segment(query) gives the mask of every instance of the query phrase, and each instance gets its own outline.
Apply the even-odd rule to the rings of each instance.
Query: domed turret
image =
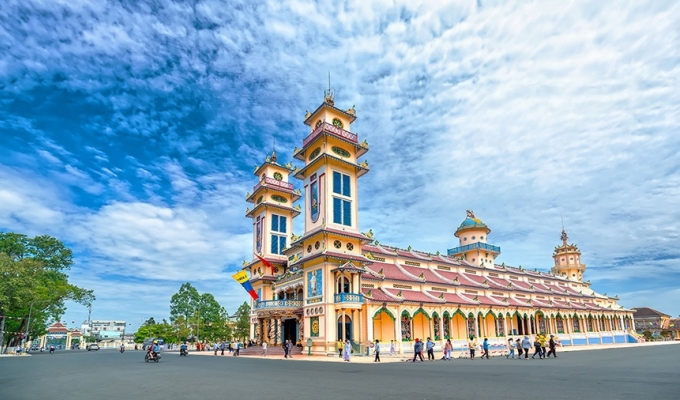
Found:
[[[568,244],[568,237],[564,227],[561,234],[562,245],[555,248],[553,255],[555,265],[551,270],[552,274],[561,275],[573,280],[582,281],[586,266],[585,264],[582,264],[580,259],[581,253],[577,246],[574,244]]]
[[[486,243],[488,234],[491,232],[490,228],[474,215],[473,210],[467,210],[467,216],[457,229],[454,235],[459,238],[459,247],[448,250],[448,254],[453,256],[462,258],[471,263],[483,266],[490,266],[494,264],[494,260],[500,253],[500,248],[497,246],[493,246]]]

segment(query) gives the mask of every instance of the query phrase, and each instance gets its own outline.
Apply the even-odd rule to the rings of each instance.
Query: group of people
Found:
[[[537,354],[540,359],[549,358],[551,354],[557,359],[556,348],[559,344],[559,341],[555,339],[554,335],[550,335],[549,339],[545,334],[539,334],[535,336],[533,344],[527,335],[523,339],[517,338],[514,342],[511,337],[508,340],[508,347],[509,351],[505,358],[515,358],[514,352],[516,348],[518,352],[518,358],[519,360],[524,353],[524,359],[528,359],[529,353],[531,348],[534,347],[534,353],[531,357],[533,360]],[[546,346],[550,350],[546,352]]]

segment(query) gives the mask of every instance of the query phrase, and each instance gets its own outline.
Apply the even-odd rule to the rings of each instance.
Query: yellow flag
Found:
[[[232,277],[241,284],[242,284],[247,281],[249,281],[248,275],[246,271],[243,270],[233,275]]]

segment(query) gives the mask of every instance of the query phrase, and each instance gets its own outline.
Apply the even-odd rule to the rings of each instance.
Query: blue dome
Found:
[[[462,227],[471,226],[484,225],[482,221],[480,219],[476,218],[472,218],[468,217],[462,222],[460,226]]]

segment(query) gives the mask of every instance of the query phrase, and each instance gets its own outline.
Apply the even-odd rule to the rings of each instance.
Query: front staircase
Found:
[[[251,346],[251,347],[240,350],[240,355],[253,356],[260,356],[262,352],[262,346]],[[282,346],[267,346],[267,356],[279,356],[284,357],[285,352]],[[298,356],[302,355],[302,347],[292,347],[292,356]]]

